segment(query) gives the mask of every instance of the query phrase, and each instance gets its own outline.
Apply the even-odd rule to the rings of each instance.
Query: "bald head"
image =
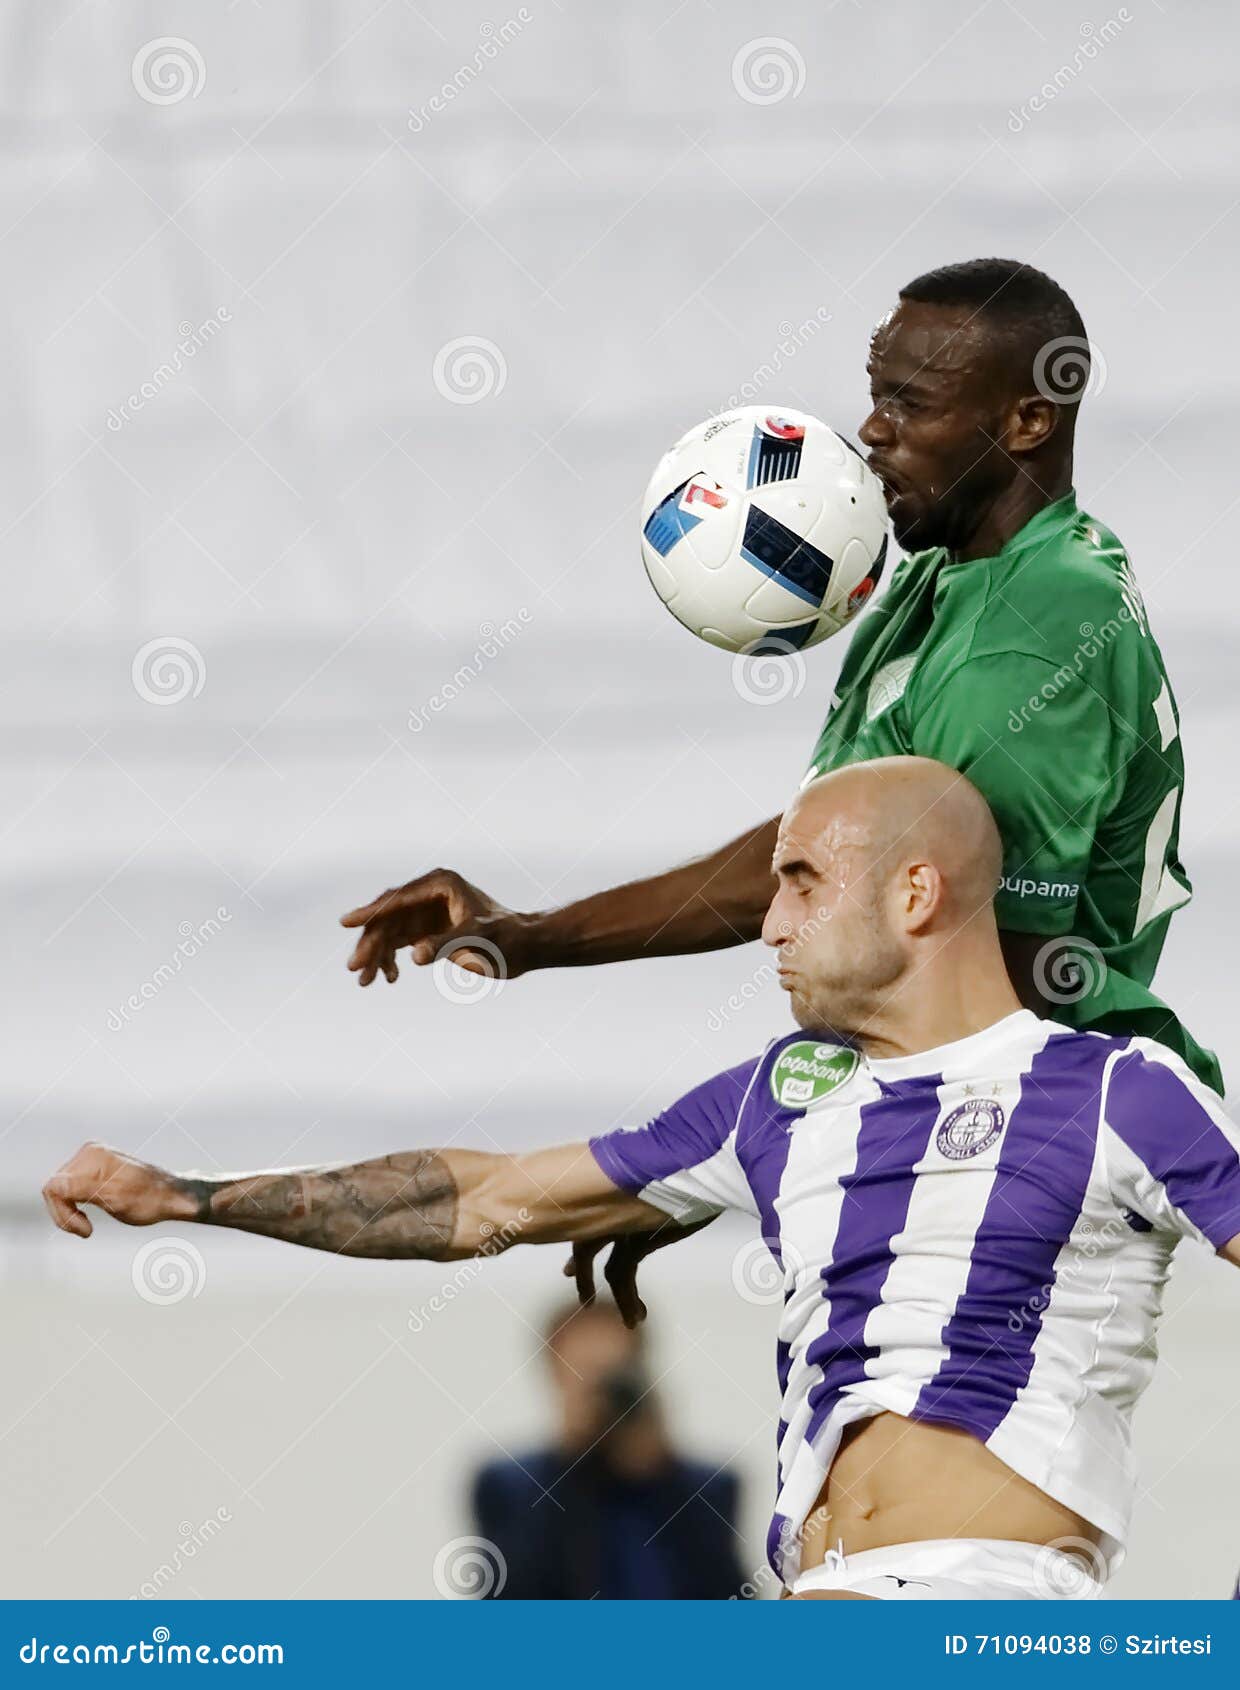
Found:
[[[821,854],[846,837],[869,873],[895,869],[899,862],[919,858],[934,865],[942,879],[942,916],[955,923],[992,904],[1001,874],[1002,848],[998,831],[986,801],[968,779],[946,765],[923,757],[899,756],[854,764],[820,777],[803,789],[784,814],[783,828],[800,842],[818,841]]]
[[[1009,992],[993,910],[1003,862],[1000,837],[986,802],[965,776],[936,761],[915,757],[893,757],[855,764],[816,779],[799,793],[781,820],[773,862],[778,886],[764,922],[763,938],[779,952],[779,974],[801,1026],[860,1037],[877,1022],[926,1021],[928,1007],[947,1000],[960,982],[993,980],[999,993]]]

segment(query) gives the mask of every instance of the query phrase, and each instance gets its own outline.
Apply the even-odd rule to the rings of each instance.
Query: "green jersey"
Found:
[[[1172,913],[1192,892],[1177,853],[1183,765],[1175,700],[1125,551],[1112,533],[1082,512],[1072,494],[1040,510],[992,559],[952,563],[942,548],[910,555],[899,565],[887,592],[854,633],[806,780],[853,761],[909,753],[937,759],[964,772],[988,800],[1003,838],[1004,870],[996,905],[1000,928],[1048,937],[1034,970],[1051,1014],[1073,1026],[1153,1037],[1181,1053],[1201,1078],[1222,1092],[1218,1065],[1149,989]]]

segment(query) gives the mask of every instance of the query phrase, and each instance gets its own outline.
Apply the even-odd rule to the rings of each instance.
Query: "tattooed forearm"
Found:
[[[435,1151],[412,1151],[351,1165],[265,1173],[213,1180],[189,1176],[178,1181],[180,1189],[197,1202],[198,1220],[254,1232],[317,1248],[356,1256],[442,1259],[453,1255],[459,1202],[458,1184],[443,1157]]]
[[[207,1222],[211,1219],[210,1211],[211,1199],[220,1182],[192,1175],[172,1175],[171,1182],[174,1190],[191,1199],[195,1206],[194,1219],[200,1222]]]

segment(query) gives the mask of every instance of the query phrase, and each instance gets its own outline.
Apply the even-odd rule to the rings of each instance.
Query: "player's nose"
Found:
[[[883,445],[891,444],[894,436],[889,417],[883,407],[877,405],[872,408],[863,421],[858,431],[858,437],[861,443],[871,450]]]
[[[792,933],[791,924],[778,908],[779,900],[777,896],[768,908],[763,923],[761,937],[764,944],[776,948],[788,941]]]

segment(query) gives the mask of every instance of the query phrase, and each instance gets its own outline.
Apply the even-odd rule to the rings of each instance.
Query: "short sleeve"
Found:
[[[730,1208],[757,1214],[753,1196],[736,1152],[736,1126],[742,1104],[761,1059],[754,1058],[697,1086],[641,1128],[624,1128],[590,1139],[590,1148],[603,1173],[616,1184],[687,1225]]]
[[[1224,1112],[1213,1092],[1197,1079],[1179,1058],[1164,1047],[1145,1042],[1118,1057],[1110,1070],[1103,1106],[1107,1158],[1117,1202],[1153,1227],[1183,1236],[1195,1236],[1219,1249],[1240,1233],[1240,1133]]]
[[[959,769],[978,787],[993,811],[1004,845],[1003,879],[997,898],[998,925],[1011,931],[1057,936],[1073,931],[1078,898],[1088,870],[1100,821],[1106,815],[1116,771],[1122,765],[1107,704],[1082,677],[1046,660],[1014,651],[966,660],[910,720],[913,751]]]

